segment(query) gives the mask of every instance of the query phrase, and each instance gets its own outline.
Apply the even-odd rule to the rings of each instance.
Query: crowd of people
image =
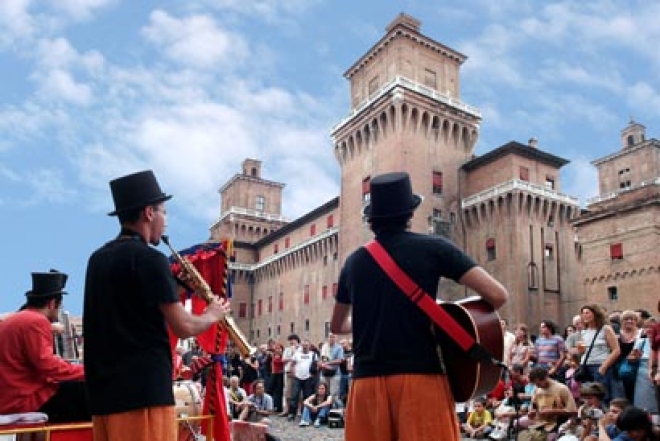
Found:
[[[517,439],[525,441],[552,440],[574,441],[645,440],[658,440],[658,413],[660,405],[660,374],[657,369],[660,353],[660,322],[645,309],[605,312],[600,305],[588,304],[583,306],[570,325],[561,331],[552,320],[544,320],[539,324],[538,333],[533,335],[526,324],[516,324],[511,332],[506,321],[501,321],[505,340],[503,359],[508,366],[495,389],[485,397],[477,397],[469,403],[457,403],[457,411],[461,417],[464,436],[472,438],[495,439]]]
[[[312,425],[317,428],[327,423],[328,414],[331,409],[343,409],[347,401],[352,369],[352,351],[350,339],[338,339],[331,333],[325,341],[313,346],[308,340],[293,334],[288,337],[285,348],[283,344],[272,339],[258,346],[258,350],[253,356],[243,357],[234,347],[225,354],[223,367],[226,399],[228,405],[227,412],[230,418],[249,422],[268,422],[268,417],[283,417],[292,422],[297,420],[300,427]],[[209,365],[201,361],[210,357],[194,342],[190,349],[175,356],[175,367],[179,358],[179,369],[175,371],[175,379],[190,379],[196,382],[202,395]]]
[[[468,403],[457,404],[437,346],[437,332],[444,326],[430,318],[440,307],[434,302],[440,278],[449,278],[474,291],[493,312],[503,307],[510,296],[505,287],[456,246],[444,238],[408,232],[414,212],[423,199],[414,193],[407,173],[388,173],[374,177],[370,183],[370,197],[363,214],[375,236],[373,241],[350,254],[342,268],[327,340],[317,345],[292,333],[285,342],[267,341],[254,356],[244,357],[235,349],[222,357],[206,354],[197,346],[172,353],[168,329],[183,340],[198,335],[230,314],[229,302],[215,298],[201,315],[193,315],[182,306],[167,257],[156,249],[166,228],[166,195],[150,170],[117,178],[109,183],[115,207],[110,214],[119,220],[119,234],[90,255],[85,282],[84,325],[85,336],[84,367],[66,362],[53,353],[52,325],[61,307],[67,275],[58,271],[33,274],[33,285],[21,310],[0,322],[0,414],[41,411],[62,422],[92,418],[95,441],[177,440],[176,411],[172,380],[187,379],[199,385],[201,395],[211,363],[223,362],[227,412],[235,420],[262,422],[276,415],[302,427],[319,427],[338,414],[345,416],[346,441],[406,441],[457,440],[462,436],[507,439],[513,430],[521,441],[585,440],[592,441],[657,441],[660,334],[659,320],[643,309],[610,312],[609,317],[598,304],[586,304],[562,332],[552,320],[543,320],[537,328],[518,323],[511,332],[503,321],[504,353],[485,355],[501,358],[507,367],[493,391]],[[467,337],[474,354],[483,354],[484,347]]]

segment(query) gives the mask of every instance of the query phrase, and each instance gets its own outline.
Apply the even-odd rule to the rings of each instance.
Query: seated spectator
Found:
[[[521,441],[552,440],[556,439],[556,432],[560,424],[577,413],[576,404],[568,388],[564,385],[549,377],[548,369],[541,367],[535,367],[530,371],[529,378],[536,386],[532,399],[532,406],[528,413],[529,423],[528,429],[521,432],[517,438]]]
[[[659,437],[657,430],[653,428],[648,412],[635,406],[627,406],[618,416],[616,422],[616,427],[621,431],[616,437],[610,438],[606,433],[602,433],[598,441],[657,441]],[[604,417],[598,422],[604,432],[606,425],[606,418]]]
[[[475,400],[474,399],[473,410],[469,415],[466,423],[462,427],[466,434],[471,438],[478,438],[487,437],[492,429],[491,424],[493,420],[490,412],[485,408],[486,401],[480,398]]]
[[[606,413],[606,409],[602,401],[606,394],[605,387],[599,383],[584,383],[580,390],[580,396],[584,399],[584,403],[578,409],[577,416],[569,419],[559,429],[559,434],[573,434],[581,439],[598,440],[598,430],[597,423]]]
[[[329,392],[327,383],[320,381],[317,386],[316,392],[303,401],[304,407],[302,417],[299,426],[309,426],[310,422],[314,419],[314,426],[318,428],[322,422],[327,422],[327,414],[332,407],[334,402],[333,397]]]
[[[581,386],[579,382],[573,378],[576,371],[580,364],[581,356],[580,354],[574,354],[572,353],[568,355],[569,358],[567,371],[566,369],[565,374],[565,383],[568,387],[575,401],[579,402],[581,398],[580,395],[580,388]]]
[[[627,399],[623,398],[616,398],[611,400],[608,411],[599,422],[599,431],[603,431],[602,425],[606,428],[604,433],[611,439],[616,438],[621,431],[616,427],[616,421],[619,415],[626,408],[631,405]]]
[[[247,399],[247,395],[244,389],[239,386],[239,378],[236,376],[231,376],[229,382],[228,394],[229,400],[229,406],[231,410],[231,418],[238,419],[244,407],[248,404]]]
[[[272,397],[265,393],[265,389],[264,380],[258,379],[253,382],[252,386],[254,393],[247,398],[247,403],[242,409],[238,419],[243,421],[260,422],[264,422],[263,420],[274,413],[274,406]]]
[[[501,440],[508,438],[509,431],[513,426],[514,419],[518,416],[518,412],[516,410],[516,399],[513,393],[513,389],[509,387],[505,391],[505,397],[494,411],[494,415],[493,429],[489,435],[490,439]]]
[[[488,411],[494,411],[501,403],[505,397],[505,392],[506,388],[505,383],[502,378],[500,378],[494,389],[486,395],[486,402],[485,406]]]

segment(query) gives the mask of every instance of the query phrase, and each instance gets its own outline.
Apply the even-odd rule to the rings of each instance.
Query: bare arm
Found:
[[[180,338],[185,338],[197,335],[209,328],[212,325],[223,319],[230,311],[229,302],[223,299],[218,299],[210,303],[205,311],[200,315],[194,315],[186,311],[180,302],[161,304],[159,307],[169,325],[176,336]]]
[[[351,308],[350,304],[339,303],[337,302],[334,306],[330,327],[332,332],[336,334],[348,334],[352,333],[352,325],[349,320]]]
[[[618,358],[620,354],[620,348],[618,340],[616,335],[613,330],[611,326],[605,325],[603,328],[606,334],[606,340],[609,347],[611,351],[608,357],[602,364],[599,368],[599,372],[603,375],[606,373],[607,369],[615,363]]]
[[[459,280],[460,283],[477,292],[482,298],[496,309],[500,308],[508,301],[509,294],[505,287],[482,268],[477,266],[467,271]]]

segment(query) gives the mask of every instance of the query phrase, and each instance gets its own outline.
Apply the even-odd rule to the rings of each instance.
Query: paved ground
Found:
[[[313,426],[305,427],[298,427],[298,419],[294,422],[288,422],[286,418],[278,417],[271,417],[272,424],[271,433],[285,441],[344,441],[344,433],[343,429],[331,429],[324,426],[315,429]],[[439,437],[437,441],[442,441]]]

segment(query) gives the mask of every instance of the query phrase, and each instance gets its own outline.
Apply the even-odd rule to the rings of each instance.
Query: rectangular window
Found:
[[[239,318],[246,318],[247,316],[247,304],[244,302],[240,302],[239,305],[239,309],[238,314]]]
[[[328,338],[330,333],[330,322],[327,322],[327,320],[324,324],[324,334],[325,338]]]
[[[544,248],[544,256],[546,260],[554,260],[554,248],[552,244],[546,244]]]
[[[334,297],[336,297],[338,288],[338,284],[337,283],[333,283],[332,288],[332,293]]]
[[[316,234],[316,224],[312,224],[310,227],[310,236],[315,236]]]
[[[496,246],[495,239],[493,238],[489,238],[486,242],[487,257],[488,261],[492,261],[496,259]]]
[[[310,328],[310,323],[309,319],[306,319],[305,322],[305,331],[308,332],[309,332]]]
[[[526,167],[520,166],[519,171],[519,176],[520,180],[527,181],[529,181],[529,169]]]
[[[618,288],[615,286],[611,286],[607,288],[608,297],[609,301],[613,301],[614,302],[618,301]]]
[[[371,95],[378,91],[379,87],[379,78],[380,77],[376,76],[369,81],[369,86],[368,84],[369,90],[368,92],[370,96]]]
[[[264,211],[265,205],[265,197],[260,195],[259,194],[256,198],[256,205],[255,207],[257,211]]]
[[[261,316],[262,314],[262,301],[260,298],[257,303],[257,316]]]
[[[622,243],[617,243],[615,244],[611,244],[610,247],[610,256],[612,260],[616,260],[623,259],[623,254]]]
[[[323,257],[323,265],[326,266],[327,266],[328,262],[328,256],[326,255],[324,256]]]
[[[279,293],[278,305],[278,309],[279,311],[283,311],[284,307],[284,298],[283,293]]]
[[[545,185],[546,189],[550,190],[554,190],[555,188],[555,181],[554,177],[547,176],[546,178]]]
[[[286,237],[284,243],[285,249],[288,249],[290,245],[290,238],[288,237]]]
[[[332,228],[334,225],[334,218],[332,214],[327,217],[327,228]]]
[[[440,195],[443,193],[443,173],[438,171],[433,171],[433,183],[432,181],[433,189],[433,194]]]
[[[277,254],[279,250],[279,246],[276,242],[276,244],[274,244],[273,251],[274,254]]]
[[[268,301],[268,312],[269,314],[273,312],[273,297],[271,296],[269,296]]]
[[[324,285],[322,288],[322,300],[325,300],[327,297],[328,293],[328,289],[327,285]]]
[[[362,198],[363,202],[366,202],[370,200],[370,177],[367,177],[363,179],[362,184]]]
[[[309,285],[305,285],[304,288],[303,299],[303,303],[307,305],[308,303],[309,305],[310,297],[310,290]]]
[[[279,325],[278,324],[276,328],[277,336],[280,336],[281,334],[281,326]]]
[[[290,332],[291,334],[295,333],[295,324],[294,322],[290,322]]]
[[[437,76],[436,72],[430,69],[425,69],[424,74],[424,85],[432,88],[435,89],[437,88]]]

